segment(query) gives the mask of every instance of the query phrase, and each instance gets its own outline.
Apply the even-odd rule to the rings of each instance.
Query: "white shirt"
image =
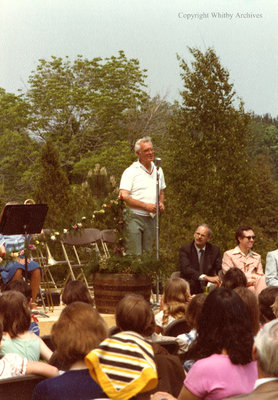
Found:
[[[168,321],[166,325],[163,325],[162,323],[163,317],[163,313],[164,313],[162,309],[161,311],[156,314],[155,317],[155,321],[157,326],[162,328],[166,328],[171,322],[175,321],[175,318],[170,315],[168,317]]]
[[[120,189],[127,190],[130,194],[133,199],[139,200],[143,202],[155,204],[156,202],[156,179],[157,169],[152,161],[151,164],[151,172],[149,172],[138,160],[129,167],[124,171],[121,180],[120,185]],[[159,191],[166,188],[164,177],[163,170],[159,168]],[[134,208],[130,208],[132,212],[139,215],[148,216],[151,214],[147,211],[143,210]]]
[[[254,390],[259,386],[270,381],[277,380],[278,378],[276,377],[266,377],[268,378],[263,378],[257,379],[254,386]]]

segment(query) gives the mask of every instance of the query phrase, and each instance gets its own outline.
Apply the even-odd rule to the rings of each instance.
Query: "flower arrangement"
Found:
[[[161,267],[160,261],[156,259],[153,255],[148,253],[145,253],[139,256],[129,255],[112,255],[111,257],[107,258],[104,257],[96,258],[90,264],[92,272],[94,273],[98,272],[103,273],[115,273],[134,274],[143,275],[147,277],[152,278],[160,271]]]

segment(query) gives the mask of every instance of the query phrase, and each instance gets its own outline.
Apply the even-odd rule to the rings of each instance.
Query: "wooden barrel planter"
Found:
[[[150,300],[152,284],[151,280],[144,276],[140,276],[131,274],[123,274],[95,273],[93,276],[93,282],[95,305],[99,312],[105,314],[112,314],[115,312],[115,308],[118,302],[127,294],[133,293],[142,295],[146,300]]]

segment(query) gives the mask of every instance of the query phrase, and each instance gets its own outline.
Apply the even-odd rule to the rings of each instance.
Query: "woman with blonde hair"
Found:
[[[170,278],[166,283],[163,294],[161,303],[162,309],[159,313],[155,315],[155,319],[157,327],[156,330],[157,333],[161,333],[171,322],[178,319],[185,318],[186,314],[187,306],[191,298],[189,285],[187,281],[181,278]]]

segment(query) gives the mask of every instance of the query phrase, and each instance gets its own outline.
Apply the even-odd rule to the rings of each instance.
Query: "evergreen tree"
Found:
[[[50,228],[60,229],[68,225],[71,219],[70,210],[70,189],[69,182],[63,170],[61,169],[58,152],[51,142],[47,141],[42,147],[41,152],[41,164],[42,168],[35,194],[35,199],[37,203],[46,203],[48,206],[48,212],[44,226]]]
[[[233,85],[229,81],[229,72],[221,64],[213,49],[209,48],[205,53],[195,48],[188,48],[194,58],[190,66],[179,56],[184,86],[182,93],[182,104],[171,125],[170,134],[168,164],[166,168],[166,175],[168,179],[168,187],[172,184],[172,192],[170,196],[171,208],[176,209],[177,220],[180,221],[182,216],[182,223],[190,228],[192,236],[193,223],[208,222],[218,234],[216,239],[219,244],[223,243],[224,249],[233,237],[233,233],[237,225],[250,220],[254,211],[256,195],[256,186],[250,165],[247,152],[250,136],[248,128],[249,117],[244,111],[242,102],[235,106],[236,99]]]

